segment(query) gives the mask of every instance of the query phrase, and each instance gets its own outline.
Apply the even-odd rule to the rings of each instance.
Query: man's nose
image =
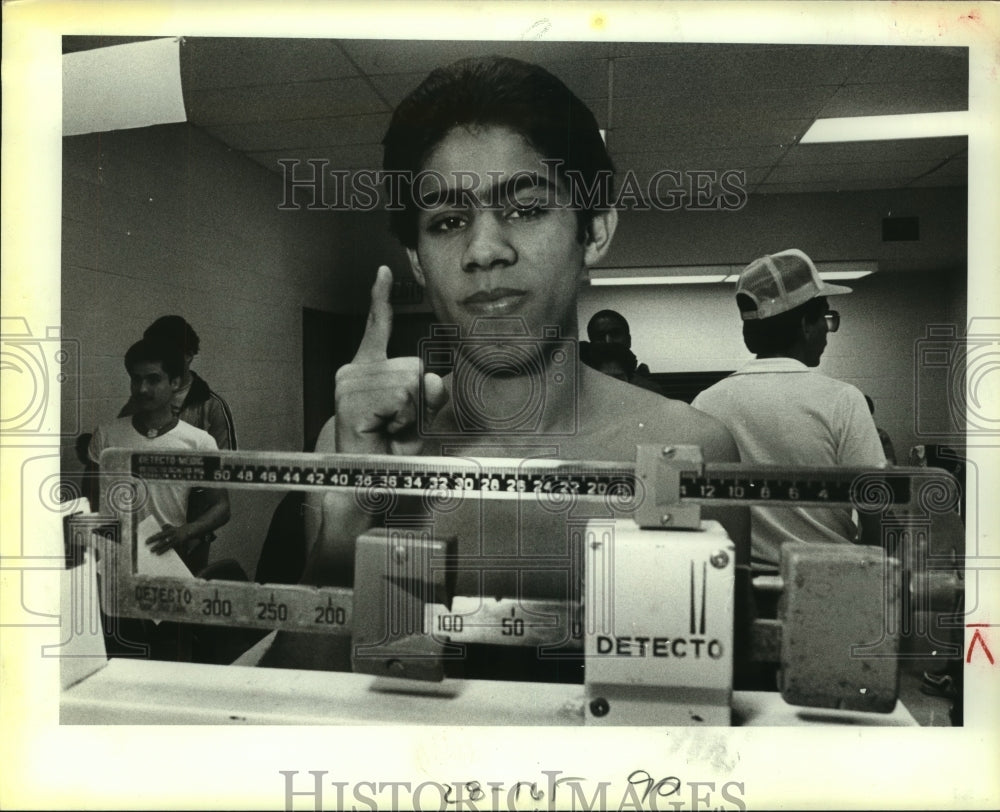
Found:
[[[490,270],[511,265],[517,260],[517,254],[507,235],[501,211],[484,210],[476,213],[471,224],[467,227],[467,242],[462,259],[462,268],[466,271]]]

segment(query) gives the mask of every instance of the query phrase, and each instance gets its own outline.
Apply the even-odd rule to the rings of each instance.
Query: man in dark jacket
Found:
[[[184,372],[179,389],[172,402],[175,415],[186,422],[211,434],[220,449],[237,449],[235,426],[231,411],[225,400],[210,388],[204,380],[190,369],[194,356],[199,352],[200,340],[196,332],[181,316],[167,315],[157,319],[144,331],[144,338],[165,341],[181,350],[184,358]],[[135,412],[131,401],[120,410],[119,417],[130,416]]]

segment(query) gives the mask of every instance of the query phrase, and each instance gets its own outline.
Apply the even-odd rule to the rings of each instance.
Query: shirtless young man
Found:
[[[562,82],[538,66],[503,58],[465,60],[433,72],[397,108],[384,141],[386,171],[399,173],[402,210],[392,212],[392,230],[405,246],[413,272],[442,324],[458,327],[457,360],[466,374],[441,377],[425,371],[420,357],[386,359],[392,315],[389,297],[393,277],[387,267],[378,268],[366,332],[354,360],[337,372],[336,413],[319,435],[316,452],[632,461],[638,444],[691,444],[701,446],[706,461],[739,461],[736,444],[721,423],[681,402],[669,400],[575,363],[578,291],[589,268],[607,254],[619,216],[601,194],[581,195],[610,180],[614,168],[592,113]],[[566,599],[579,572],[541,570],[532,558],[562,556],[567,561],[567,515],[472,497],[429,516],[437,536],[458,536],[457,594],[530,599]],[[358,509],[352,494],[334,493],[308,499],[307,539],[310,549],[303,583],[351,585],[355,537],[371,525],[372,518]],[[498,650],[476,656],[471,645],[465,675],[534,679],[537,652]],[[722,509],[704,514],[721,520],[738,546],[741,565],[749,554],[746,510]],[[301,635],[295,665],[322,668],[327,645],[315,635]],[[510,364],[495,362],[513,345],[522,346],[534,342],[538,363]],[[556,334],[574,353],[572,375],[562,375],[564,356],[546,351]],[[582,661],[537,678],[582,681]],[[511,428],[511,416],[532,412],[529,430]],[[587,513],[583,503],[574,508],[574,520]]]

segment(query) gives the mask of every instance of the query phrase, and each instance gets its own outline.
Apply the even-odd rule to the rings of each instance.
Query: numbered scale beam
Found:
[[[604,499],[624,513],[633,512],[640,526],[699,527],[690,523],[659,521],[660,517],[684,515],[684,505],[815,505],[855,504],[874,497],[865,490],[869,484],[880,502],[906,508],[916,499],[912,475],[927,476],[928,469],[892,469],[883,473],[857,469],[806,469],[701,463],[698,450],[682,447],[639,447],[636,463],[439,457],[422,457],[222,451],[209,454],[175,451],[155,454],[112,448],[102,454],[102,506],[116,515],[123,543],[109,544],[103,560],[115,570],[104,582],[118,584],[106,597],[105,613],[186,622],[349,634],[355,625],[353,589],[261,584],[156,577],[135,571],[136,510],[141,481],[186,483],[192,486],[315,492],[343,491],[363,495],[382,488],[410,494],[495,499]],[[424,633],[457,642],[523,643],[578,648],[582,605],[452,596],[451,605],[426,604],[423,616]],[[653,517],[647,522],[638,517],[643,511]]]
[[[146,617],[174,622],[313,632],[337,635],[351,635],[355,623],[353,589],[321,588],[293,585],[264,585],[235,582],[154,578],[138,575],[131,578],[128,591],[117,596],[115,614]],[[571,651],[581,649],[583,608],[579,603],[524,599],[481,599],[477,597],[456,596],[448,606],[436,603],[425,605],[422,632],[444,642],[461,643],[501,643],[557,646]]]
[[[388,489],[399,493],[465,495],[491,499],[516,499],[531,494],[599,499],[612,497],[625,509],[634,508],[661,487],[632,463],[588,461],[570,462],[535,459],[469,459],[457,457],[399,457],[387,455],[281,454],[267,452],[168,453],[130,453],[128,472],[139,479],[151,481],[181,481],[201,486],[310,491]],[[706,505],[756,505],[776,503],[805,506],[862,504],[873,501],[900,507],[913,507],[914,494],[908,474],[926,474],[927,469],[893,468],[890,475],[867,468],[822,468],[706,463],[673,455],[667,476],[675,476],[677,501]]]

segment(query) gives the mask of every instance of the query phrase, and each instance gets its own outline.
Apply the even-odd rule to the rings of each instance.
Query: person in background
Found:
[[[662,395],[662,389],[651,379],[636,373],[637,359],[630,349],[619,343],[594,343],[582,341],[579,344],[579,354],[581,362],[607,375]]]
[[[851,293],[851,288],[824,283],[811,259],[800,250],[792,249],[754,260],[740,274],[735,297],[742,321],[744,342],[756,358],[731,375],[700,393],[691,405],[717,418],[733,432],[743,462],[797,466],[849,466],[883,468],[887,460],[863,395],[856,387],[814,372],[827,345],[828,336],[839,328],[839,313],[828,309],[827,297]],[[817,541],[850,544],[860,538],[849,507],[752,507],[752,561],[757,572],[777,572],[783,544]],[[865,544],[879,544],[880,528],[876,517],[860,513]]]
[[[166,315],[158,318],[144,330],[144,338],[164,343],[174,348],[183,358],[183,367],[179,386],[172,398],[171,408],[175,416],[186,423],[208,433],[214,438],[219,450],[233,450],[237,449],[237,435],[231,410],[226,401],[209,386],[190,366],[200,349],[200,338],[188,322],[180,315]],[[207,497],[203,488],[194,488],[191,493],[188,505],[188,521],[194,520],[212,506],[211,498]],[[135,405],[131,400],[120,410],[119,417],[127,417],[134,413]],[[208,547],[217,537],[211,532],[206,535],[204,549],[207,554]]]
[[[896,455],[892,441],[888,433],[880,427],[876,426],[876,430],[881,443],[886,460],[889,465],[897,466],[897,460]],[[865,398],[870,412],[874,418],[875,407],[874,402],[871,397],[865,394]]]
[[[211,451],[217,450],[216,442],[211,435],[179,418],[172,408],[172,402],[181,383],[185,361],[176,346],[161,340],[144,338],[130,347],[125,355],[125,367],[130,377],[132,414],[98,426],[89,442],[88,457],[99,473],[101,451],[112,447],[153,451],[173,449]],[[189,494],[192,489],[184,484],[149,483],[146,510],[161,529],[146,541],[153,553],[160,554],[173,548],[192,572],[197,575],[208,563],[209,545],[206,538],[230,519],[228,492],[219,488],[202,489],[204,507],[194,517],[190,515]]]
[[[619,312],[609,309],[604,309],[594,314],[588,323],[587,328],[588,339],[593,344],[618,344],[631,351],[631,338],[629,322]],[[653,383],[648,365],[637,361],[633,375]],[[655,391],[660,391],[658,386]]]
[[[157,319],[144,332],[144,338],[162,341],[174,346],[183,357],[183,369],[179,387],[173,397],[171,406],[175,415],[187,423],[209,433],[215,440],[219,449],[237,449],[236,431],[231,410],[225,400],[210,388],[208,384],[189,367],[200,349],[200,337],[182,316],[166,315]],[[131,416],[135,410],[135,405],[130,400],[119,413],[119,417]]]

